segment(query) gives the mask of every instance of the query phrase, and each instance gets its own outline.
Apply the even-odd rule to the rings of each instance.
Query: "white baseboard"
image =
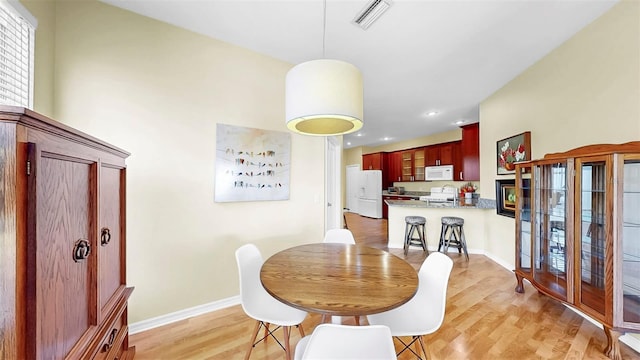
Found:
[[[619,340],[637,352],[640,353],[640,339],[631,335],[627,333],[619,338]]]
[[[508,263],[501,259],[496,257],[492,254],[485,251],[483,254],[493,261],[495,262],[506,269],[510,271],[513,271],[515,268],[513,264]]]
[[[240,304],[240,295],[193,307],[181,310],[149,319],[134,323],[129,325],[129,334],[133,334],[144,331],[175,322],[193,317],[214,311],[223,309],[232,306]]]

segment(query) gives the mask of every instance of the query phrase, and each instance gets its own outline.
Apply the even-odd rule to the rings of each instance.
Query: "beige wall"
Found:
[[[497,140],[526,131],[531,131],[531,147],[533,159],[543,157],[546,153],[564,151],[587,144],[602,143],[618,143],[640,139],[640,2],[623,1],[532,66],[487,99],[480,105],[481,165],[481,183],[480,188],[482,197],[495,199],[494,186],[495,179],[509,177],[496,175],[495,161]],[[514,264],[514,223],[512,219],[492,214],[490,221],[493,225],[487,244],[487,251],[507,263]]]
[[[39,40],[36,51],[38,61],[36,110],[130,151],[127,174],[127,226],[128,284],[136,288],[130,301],[129,320],[134,322],[239,295],[234,250],[244,243],[256,243],[266,257],[280,249],[322,238],[324,231],[324,139],[292,134],[292,152],[290,199],[285,201],[214,203],[216,122],[286,132],[284,121],[284,77],[291,65],[238,47],[202,36],[101,3],[88,0],[77,2],[24,2],[38,19],[46,18],[48,25],[38,29],[38,39],[55,40],[54,56],[49,45]]]
[[[42,114],[48,116],[53,116],[54,84],[55,26],[55,3],[52,1],[35,1],[29,2],[21,1],[25,6],[38,20],[38,25],[35,42],[36,43],[34,73],[34,101],[33,108]]]

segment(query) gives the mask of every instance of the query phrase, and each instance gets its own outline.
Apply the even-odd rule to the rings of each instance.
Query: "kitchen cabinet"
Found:
[[[425,179],[424,175],[425,167],[425,148],[424,147],[402,151],[402,181],[408,182],[417,181],[424,181]]]
[[[516,165],[516,292],[524,292],[523,279],[527,279],[539,291],[581,311],[602,324],[608,341],[605,352],[610,359],[621,359],[618,338],[625,331],[639,332],[640,328],[640,234],[640,141],[617,145],[591,145],[563,153],[549,154],[543,159]]]
[[[426,160],[425,162],[426,166],[454,165],[454,142],[447,142],[449,143],[444,143],[432,145],[425,147],[426,156]]]
[[[466,125],[461,127],[462,131],[461,149],[462,169],[458,173],[459,180],[468,181],[480,181],[479,134],[479,123]]]
[[[402,181],[402,151],[396,151],[387,154],[388,163],[387,174],[387,183],[386,187],[390,187],[393,186],[393,183]]]
[[[385,153],[380,152],[376,153],[362,155],[362,170],[385,170],[384,167]]]
[[[432,145],[425,147],[426,157],[426,166],[453,165],[454,175],[454,181],[462,181],[462,172],[463,174],[462,165],[461,141],[450,142]]]
[[[3,180],[3,201],[0,205],[0,284],[3,290],[0,305],[0,359],[131,359],[136,351],[128,344],[127,301],[133,289],[126,286],[126,255],[125,198],[127,152],[24,108],[0,106],[0,175]]]

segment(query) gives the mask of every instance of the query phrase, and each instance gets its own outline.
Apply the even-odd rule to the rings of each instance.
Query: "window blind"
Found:
[[[24,8],[16,9],[15,5],[5,1],[0,1],[0,104],[21,106],[29,108],[33,107],[33,88],[34,54],[35,26],[23,17],[20,12],[26,12]]]

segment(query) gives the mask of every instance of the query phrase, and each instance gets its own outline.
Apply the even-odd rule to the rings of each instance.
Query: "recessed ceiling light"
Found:
[[[384,141],[388,141],[391,139],[389,137],[385,137],[381,139]]]
[[[356,135],[357,137],[361,137],[363,135],[361,133],[357,133]]]
[[[347,142],[346,145],[349,146],[351,145],[351,142]]]
[[[465,120],[459,120],[454,123],[456,125],[461,125],[465,123]]]
[[[426,115],[431,117],[436,115],[440,113],[437,111],[431,111],[426,114]]]

